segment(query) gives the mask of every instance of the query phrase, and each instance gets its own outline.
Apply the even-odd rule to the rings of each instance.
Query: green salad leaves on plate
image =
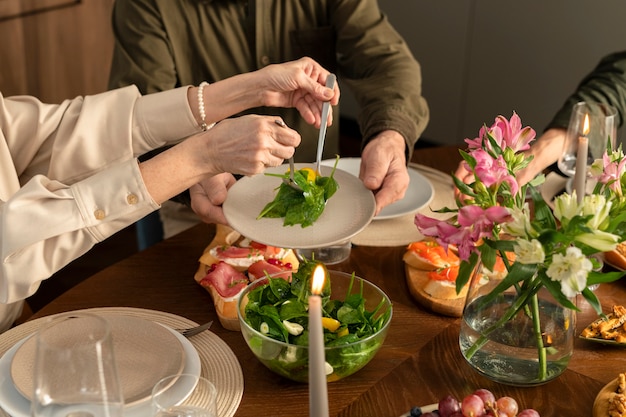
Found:
[[[283,182],[279,185],[277,193],[273,201],[269,202],[262,210],[257,219],[264,218],[284,218],[283,226],[289,226],[299,224],[304,228],[312,225],[319,217],[323,213],[327,200],[333,196],[339,187],[334,175],[339,157],[337,157],[336,162],[329,177],[320,175],[311,168],[302,168],[294,172],[294,181],[303,191],[296,190]],[[284,175],[267,173],[265,174],[289,180],[289,170]]]
[[[245,307],[245,321],[252,328],[272,339],[294,345],[280,348],[278,344],[257,336],[255,340],[249,340],[250,346],[265,365],[274,371],[293,380],[306,382],[308,374],[308,350],[297,347],[308,347],[308,299],[311,294],[311,278],[313,270],[319,263],[305,260],[289,282],[281,278],[267,278],[265,282],[247,293],[248,301]],[[331,284],[328,271],[326,271],[326,281],[322,292],[323,320],[327,367],[332,367],[330,380],[339,379],[357,371],[370,361],[383,343],[387,324],[391,317],[391,305],[383,294],[381,299],[371,311],[366,310],[366,301],[363,295],[364,280],[348,274],[344,278],[348,286],[345,299],[331,299]],[[371,337],[378,334],[382,337]]]

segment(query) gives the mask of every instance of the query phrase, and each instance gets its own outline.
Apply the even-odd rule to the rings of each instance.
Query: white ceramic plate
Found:
[[[28,336],[17,343],[0,358],[0,406],[13,417],[30,417],[30,401],[20,394],[13,383],[11,376],[11,364],[18,349],[32,336]],[[180,342],[184,350],[184,366],[182,372],[196,375],[200,375],[201,369],[201,363],[198,353],[192,344],[186,338],[175,331],[168,328],[176,337]],[[149,401],[129,406],[125,408],[125,416],[130,417],[149,417],[151,414],[151,405]],[[193,386],[186,386],[183,384],[175,384],[175,388],[180,391],[181,398],[183,398],[193,390]]]
[[[403,199],[395,202],[383,208],[379,214],[374,217],[374,220],[380,220],[394,218],[418,211],[431,202],[434,196],[434,188],[428,179],[414,169],[410,167],[408,169],[410,180],[409,186]],[[361,158],[340,158],[337,165],[337,168],[347,172],[358,178],[361,162]],[[321,162],[324,165],[332,167],[335,163],[335,159],[328,159]]]
[[[111,315],[106,317],[111,327],[112,339],[115,352],[119,378],[124,396],[125,405],[130,406],[143,402],[150,401],[152,387],[164,377],[181,373],[184,367],[184,350],[176,335],[160,324],[141,318],[122,315]],[[15,386],[22,395],[31,401],[33,390],[33,366],[36,348],[36,342],[35,338],[30,338],[16,352],[12,361],[11,375]],[[71,333],[66,340],[68,347],[73,343],[73,337],[81,338],[81,331],[74,331],[74,324],[69,324]]]
[[[282,178],[261,174],[240,179],[229,191],[227,198],[223,205],[224,213],[231,227],[246,237],[263,244],[286,248],[308,249],[329,246],[348,239],[363,230],[372,220],[375,210],[375,200],[372,192],[366,188],[359,179],[344,171],[338,169],[333,176],[340,186],[336,193],[328,200],[323,213],[313,225],[303,228],[299,225],[283,226],[283,218],[256,218],[265,206],[274,199],[277,187],[281,184]],[[265,172],[283,174],[288,170],[287,164],[267,169]],[[326,166],[321,166],[322,175],[329,176],[333,168]],[[314,167],[314,164],[297,163],[295,168]]]

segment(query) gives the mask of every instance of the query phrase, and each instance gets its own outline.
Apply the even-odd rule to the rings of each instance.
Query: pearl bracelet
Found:
[[[204,81],[199,84],[198,89],[198,105],[201,122],[200,126],[203,131],[206,131],[211,128],[216,124],[214,123],[207,125],[206,120],[205,108],[204,103],[203,90],[205,86],[209,85],[209,82]]]

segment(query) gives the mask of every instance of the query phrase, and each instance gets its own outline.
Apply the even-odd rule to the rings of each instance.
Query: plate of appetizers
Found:
[[[626,323],[626,307],[619,305],[614,305],[611,312],[595,320],[584,328],[579,337],[582,339],[597,343],[620,347],[626,347],[626,330],[624,327]]]

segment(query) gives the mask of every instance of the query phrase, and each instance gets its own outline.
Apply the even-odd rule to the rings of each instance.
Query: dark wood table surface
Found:
[[[402,257],[405,247],[377,247],[355,246],[348,260],[331,268],[351,272],[378,284],[394,302],[394,314],[386,341],[379,353],[366,367],[350,377],[329,384],[328,391],[331,416],[396,417],[408,411],[412,406],[432,404],[449,393],[461,398],[478,388],[490,388],[497,396],[508,395],[516,399],[523,408],[534,408],[544,416],[591,416],[593,401],[601,388],[626,370],[626,350],[580,340],[576,340],[574,353],[568,369],[557,379],[538,387],[521,388],[497,384],[481,376],[466,364],[458,348],[459,319],[438,316],[424,309],[411,298],[406,284]],[[293,383],[274,374],[257,361],[246,345],[240,333],[226,330],[219,326],[210,295],[193,280],[200,254],[213,237],[214,226],[202,224],[136,254],[94,275],[56,299],[37,313],[35,317],[84,308],[122,306],[160,310],[186,317],[200,323],[213,319],[217,321],[211,330],[222,338],[239,358],[245,381],[245,391],[236,417],[278,416],[299,416],[308,414],[308,389],[306,384]],[[417,149],[412,160],[450,173],[454,170],[460,158],[454,147]],[[614,305],[626,303],[626,283],[622,280],[611,284],[602,284],[597,293],[606,312]],[[580,299],[577,332],[596,317],[595,312]]]

